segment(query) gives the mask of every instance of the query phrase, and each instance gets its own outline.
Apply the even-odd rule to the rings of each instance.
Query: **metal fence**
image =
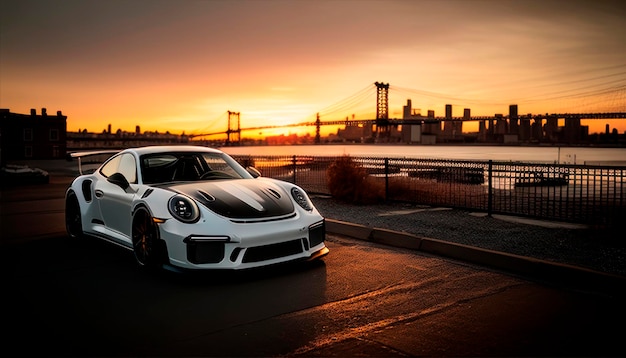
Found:
[[[445,160],[398,158],[351,157],[352,162],[366,171],[370,180],[383,187],[384,200],[391,201],[460,208],[486,212],[490,214],[499,213],[587,224],[599,227],[613,227],[626,219],[625,177],[626,167],[559,164],[544,164],[513,162]],[[330,194],[327,179],[327,168],[341,157],[291,156],[233,156],[245,166],[255,166],[265,176],[295,183],[310,193]]]

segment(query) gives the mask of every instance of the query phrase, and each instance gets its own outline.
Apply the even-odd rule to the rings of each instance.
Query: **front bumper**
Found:
[[[230,234],[191,233],[181,239],[179,222],[169,226],[165,225],[160,226],[161,237],[166,243],[170,265],[181,268],[197,270],[206,269],[242,269],[272,265],[279,263],[297,260],[310,260],[319,258],[329,253],[324,243],[326,232],[324,218],[316,218],[319,220],[304,226],[302,220],[294,220],[283,222],[247,224],[239,224],[229,223],[227,228],[219,231]]]

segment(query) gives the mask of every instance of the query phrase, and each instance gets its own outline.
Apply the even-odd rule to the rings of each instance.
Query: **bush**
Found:
[[[245,157],[237,157],[236,159],[239,163],[241,165],[245,168],[250,167],[255,167],[255,160],[253,157],[249,156]]]
[[[354,161],[348,156],[343,156],[330,164],[327,170],[327,183],[330,193],[335,199],[350,203],[359,204],[365,204],[384,201],[384,184],[382,185],[373,180],[362,166]]]

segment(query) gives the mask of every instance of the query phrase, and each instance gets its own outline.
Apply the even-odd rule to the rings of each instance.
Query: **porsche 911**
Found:
[[[132,250],[139,266],[150,268],[167,268],[177,270],[229,269],[247,269],[298,260],[314,260],[325,256],[329,251],[325,244],[325,221],[302,188],[289,182],[263,177],[253,168],[244,168],[236,160],[220,150],[198,146],[151,146],[127,149],[114,154],[92,173],[82,174],[73,180],[65,194],[65,218],[67,231],[70,237],[93,236]],[[80,158],[84,153],[73,153],[72,157]]]

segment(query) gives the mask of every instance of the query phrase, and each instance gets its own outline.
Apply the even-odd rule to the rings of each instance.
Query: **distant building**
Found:
[[[422,127],[421,122],[415,124],[402,124],[402,142],[407,143],[421,143]],[[412,107],[412,103],[411,99],[407,99],[407,103],[403,108],[403,120],[410,120],[421,116],[420,110],[414,111]]]
[[[71,152],[79,150],[123,149],[127,148],[154,145],[182,145],[190,143],[190,137],[184,134],[172,134],[168,132],[162,133],[156,132],[148,132],[140,133],[140,127],[136,126],[134,132],[129,132],[118,129],[113,133],[110,123],[101,133],[87,132],[87,130],[76,132],[67,132],[67,150]]]
[[[66,154],[67,122],[67,116],[64,116],[60,110],[56,115],[52,116],[47,115],[46,109],[42,108],[40,115],[37,115],[36,110],[31,108],[31,114],[10,113],[9,109],[0,109],[0,160],[3,164],[9,160],[34,159],[51,159],[64,158]]]
[[[359,143],[364,142],[365,138],[365,130],[363,126],[355,125],[346,125],[344,129],[338,129],[337,136],[343,140],[347,142]]]
[[[446,103],[445,108],[445,116],[446,120],[444,123],[443,133],[440,134],[444,142],[454,142],[463,139],[462,130],[462,126],[463,122],[459,121],[455,121],[451,120],[453,116],[452,115],[452,105]]]
[[[436,136],[440,136],[441,132],[441,122],[437,121],[435,121],[435,111],[433,110],[428,110],[427,113],[427,117],[432,120],[430,120],[425,123],[422,129],[422,134],[431,134]]]

